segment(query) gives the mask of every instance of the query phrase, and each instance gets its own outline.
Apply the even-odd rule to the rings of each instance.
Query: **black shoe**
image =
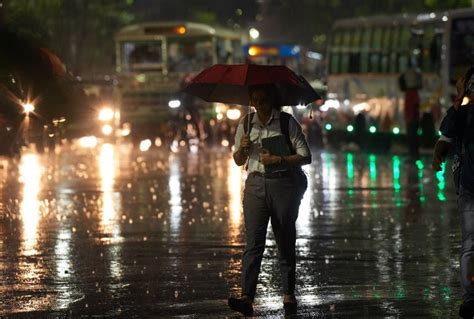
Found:
[[[242,313],[245,316],[253,316],[253,308],[251,300],[247,298],[240,299],[238,298],[230,297],[228,300],[228,304],[231,309],[238,312]]]
[[[287,302],[283,304],[284,306],[284,308],[285,316],[289,316],[296,315],[297,313],[297,305],[296,301],[294,302]]]
[[[459,310],[459,316],[463,318],[468,318],[472,319],[474,316],[474,301],[467,301],[469,302],[464,302],[460,305]]]

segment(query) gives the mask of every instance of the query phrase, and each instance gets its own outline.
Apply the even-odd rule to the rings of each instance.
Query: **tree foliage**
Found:
[[[198,22],[214,25],[235,26],[244,27],[249,23],[254,21],[258,8],[258,2],[255,0],[227,0],[223,1],[209,0],[137,0],[134,6],[134,8],[139,15],[137,18],[142,21],[182,20]]]
[[[66,63],[71,70],[77,74],[94,72],[99,73],[110,72],[114,63],[114,33],[122,26],[131,22],[133,17],[128,10],[134,1],[129,0],[116,0],[112,1],[90,0],[86,1],[78,0],[18,0],[5,2],[7,21],[18,32],[26,34],[54,50]]]
[[[111,1],[95,0],[11,0],[4,2],[6,15],[13,26],[19,31],[53,49],[67,64],[70,69],[77,74],[101,74],[113,72],[114,58],[114,34],[124,25],[134,22],[174,20],[182,20],[246,28],[256,25],[264,38],[270,38],[305,44],[318,50],[324,51],[334,19],[385,14],[414,13],[437,11],[471,6],[471,0],[363,0],[327,0],[323,1],[307,0],[230,0],[223,1],[209,0],[118,0]],[[263,21],[256,21],[257,14],[263,17]]]

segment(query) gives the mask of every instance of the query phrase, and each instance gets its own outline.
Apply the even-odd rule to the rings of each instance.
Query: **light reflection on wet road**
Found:
[[[71,150],[49,155],[24,154],[20,160],[3,160],[0,172],[0,272],[3,284],[0,289],[0,315],[43,314],[82,316],[95,315],[134,317],[186,315],[237,316],[227,309],[226,300],[229,293],[238,294],[240,263],[244,242],[243,222],[241,207],[244,173],[232,161],[230,152],[216,151],[171,154],[158,150],[138,154],[130,149],[106,144],[94,150]],[[307,167],[309,187],[301,205],[298,221],[298,256],[297,283],[300,315],[327,317],[388,317],[392,316],[455,317],[461,294],[458,282],[459,268],[460,235],[450,172],[435,174],[430,171],[428,158],[410,165],[403,156],[384,156],[356,153],[315,152],[313,164]],[[282,315],[279,283],[276,244],[270,231],[255,306],[258,315]]]

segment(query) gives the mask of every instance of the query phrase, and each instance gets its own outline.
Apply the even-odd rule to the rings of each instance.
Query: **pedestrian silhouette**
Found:
[[[474,314],[474,203],[474,90],[474,67],[470,67],[463,78],[459,79],[456,86],[458,93],[457,97],[452,107],[448,109],[447,113],[441,123],[440,129],[441,135],[435,146],[432,164],[433,169],[437,171],[441,170],[441,165],[446,159],[448,153],[453,146],[455,153],[453,163],[454,180],[458,195],[458,209],[461,221],[462,247],[460,264],[461,268],[461,285],[463,289],[463,302],[459,309],[459,316],[466,318],[472,318]]]
[[[296,314],[297,304],[295,293],[295,281],[296,259],[295,245],[296,239],[296,223],[300,203],[307,186],[307,179],[300,167],[311,162],[311,154],[300,124],[290,114],[282,112],[276,102],[276,97],[271,86],[258,86],[250,89],[250,102],[256,109],[256,113],[250,113],[241,120],[235,135],[235,151],[233,155],[235,163],[240,166],[246,164],[248,175],[245,186],[243,208],[245,220],[246,246],[242,259],[242,272],[241,276],[242,294],[240,298],[230,297],[229,302],[230,308],[248,316],[253,315],[253,301],[255,297],[258,277],[265,247],[267,225],[270,220],[278,247],[280,271],[283,285],[283,304],[286,315]],[[282,152],[275,145],[281,145]]]
[[[419,157],[419,142],[418,133],[420,117],[419,113],[420,111],[420,104],[419,91],[422,87],[422,75],[420,71],[416,66],[416,60],[411,59],[408,68],[399,76],[399,84],[400,88],[404,93],[404,117],[406,125],[406,136],[409,155],[412,160],[417,160]]]

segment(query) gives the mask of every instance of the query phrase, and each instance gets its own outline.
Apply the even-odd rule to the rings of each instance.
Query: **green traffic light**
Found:
[[[348,132],[353,132],[354,128],[352,125],[348,125],[346,129],[347,129]]]
[[[394,133],[392,134],[398,135],[400,133],[400,129],[398,127],[394,127],[392,131]]]
[[[325,125],[325,129],[329,131],[330,130],[332,129],[332,125],[329,123],[328,123]]]
[[[374,126],[370,126],[369,130],[370,132],[371,133],[375,133],[376,131],[376,127]]]

